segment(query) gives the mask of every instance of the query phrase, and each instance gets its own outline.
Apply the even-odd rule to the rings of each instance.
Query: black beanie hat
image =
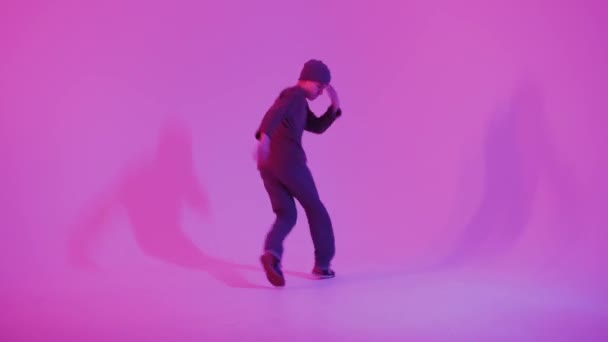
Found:
[[[314,81],[318,82],[322,84],[329,84],[331,80],[331,74],[329,69],[323,62],[319,60],[311,59],[305,63],[301,71],[300,75],[299,80],[305,80]]]

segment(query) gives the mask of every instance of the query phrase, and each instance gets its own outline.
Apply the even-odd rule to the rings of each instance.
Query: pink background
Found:
[[[606,10],[602,1],[361,1],[337,1],[113,2],[1,2],[0,7],[0,230],[0,329],[5,341],[104,340],[188,341],[336,337],[348,339],[419,340],[600,340],[605,337],[608,239],[606,126],[608,65]],[[318,283],[298,276],[312,267],[312,247],[304,213],[286,243],[287,288],[271,292],[258,263],[263,238],[274,217],[252,158],[255,128],[281,88],[294,84],[304,62],[312,57],[328,63],[345,114],[324,135],[304,135],[305,148],[323,200],[331,214],[337,236],[336,279]],[[329,103],[326,95],[310,105],[319,114]]]

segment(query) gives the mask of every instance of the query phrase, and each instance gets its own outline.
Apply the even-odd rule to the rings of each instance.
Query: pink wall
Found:
[[[305,147],[322,196],[334,220],[338,244],[335,267],[342,272],[363,272],[370,269],[424,271],[459,265],[482,266],[515,277],[549,278],[586,290],[601,290],[605,284],[608,215],[604,209],[608,192],[605,123],[608,72],[604,5],[599,1],[463,1],[426,1],[390,3],[341,1],[271,2],[227,1],[221,4],[202,2],[77,2],[28,4],[17,1],[0,4],[0,215],[1,287],[15,292],[19,288],[70,288],[84,267],[92,264],[139,278],[176,269],[157,266],[158,259],[179,263],[230,262],[256,266],[263,237],[273,217],[252,158],[254,129],[279,90],[294,83],[303,63],[310,58],[320,58],[330,66],[345,115],[322,136],[305,135]],[[312,246],[302,210],[299,223],[287,242],[285,259],[296,269],[310,267]],[[318,113],[329,103],[325,96],[311,105]],[[183,200],[200,206],[182,207]]]

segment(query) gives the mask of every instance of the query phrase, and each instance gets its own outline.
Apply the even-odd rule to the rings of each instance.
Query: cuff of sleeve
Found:
[[[266,131],[264,131],[260,129],[258,129],[255,134],[255,139],[259,141],[265,135],[269,137],[267,138],[270,138],[270,134]]]
[[[342,114],[342,110],[343,109],[339,108],[334,112],[334,116],[336,117],[340,117]],[[331,106],[330,107],[331,109]]]
[[[340,107],[335,111],[332,110],[332,105],[330,104],[327,109],[327,112],[332,114],[336,117],[338,117],[342,115],[342,111]]]

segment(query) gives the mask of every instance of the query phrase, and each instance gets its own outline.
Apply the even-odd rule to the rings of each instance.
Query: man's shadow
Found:
[[[203,218],[209,217],[209,201],[201,185],[196,178],[192,157],[192,139],[190,131],[183,124],[176,120],[172,120],[163,127],[154,158],[142,162],[127,170],[116,186],[94,203],[91,210],[86,212],[71,232],[68,242],[69,261],[73,266],[86,269],[99,269],[90,254],[93,243],[98,243],[105,228],[104,224],[117,209],[124,207],[137,245],[146,255],[181,267],[204,271],[216,279],[231,287],[246,288],[265,288],[251,283],[241,275],[241,271],[253,271],[260,272],[261,267],[257,267],[232,263],[209,255],[200,250],[182,230],[181,223],[182,208],[186,203]]]
[[[439,268],[456,267],[479,261],[490,261],[507,252],[521,237],[531,217],[534,198],[540,179],[538,164],[526,157],[526,150],[536,143],[522,133],[522,123],[539,115],[542,108],[542,99],[536,89],[525,87],[511,97],[506,107],[495,112],[489,124],[484,142],[484,175],[483,192],[480,204],[464,227],[453,246],[435,266]]]
[[[490,263],[505,255],[520,241],[532,217],[534,204],[541,182],[546,181],[554,198],[552,216],[561,218],[561,222],[552,222],[552,231],[565,237],[556,242],[556,249],[566,250],[566,245],[578,237],[575,227],[575,219],[579,209],[576,203],[577,193],[572,169],[561,160],[552,143],[546,127],[544,98],[542,90],[538,83],[528,78],[519,83],[504,107],[499,108],[493,115],[488,127],[483,146],[484,175],[483,192],[480,204],[457,237],[454,243],[438,260],[410,267],[406,273],[433,272],[478,264]],[[465,192],[469,184],[463,184],[462,188]]]
[[[484,175],[483,192],[480,204],[456,238],[454,243],[436,259],[428,261],[421,261],[383,272],[375,277],[391,278],[418,274],[438,272],[465,266],[477,261],[487,261],[504,253],[515,244],[522,235],[527,223],[531,216],[533,197],[539,181],[539,175],[536,167],[526,168],[523,153],[529,142],[522,141],[519,132],[520,121],[524,115],[537,115],[540,98],[534,94],[526,93],[526,101],[522,103],[521,93],[512,96],[506,109],[502,108],[494,113],[487,130],[483,144],[483,159]],[[464,182],[461,187],[465,192],[469,185]]]

